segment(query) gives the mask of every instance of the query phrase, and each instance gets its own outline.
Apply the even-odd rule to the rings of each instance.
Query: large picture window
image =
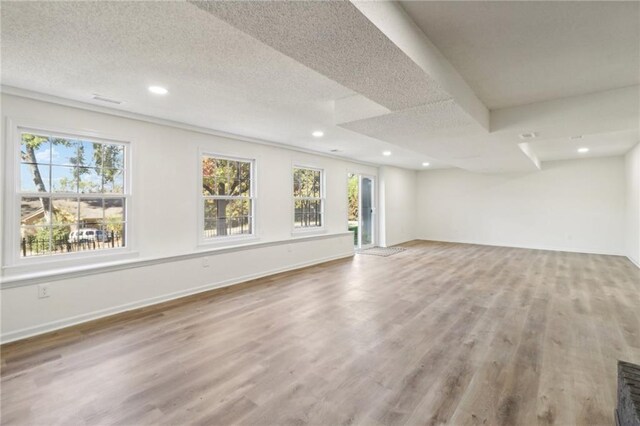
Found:
[[[204,154],[201,160],[202,189],[203,233],[204,239],[211,239],[223,237],[237,237],[254,235],[254,210],[255,206],[253,174],[254,164],[253,160],[223,157]]]
[[[127,154],[126,144],[86,139],[81,137],[71,137],[19,129],[20,147],[18,195],[20,207],[20,228],[19,257],[24,258],[61,254],[104,250],[124,247],[126,243],[127,218],[126,213],[128,194],[126,187],[127,173],[125,158]]]
[[[323,171],[320,169],[301,167],[293,167],[293,187],[294,209],[294,229],[302,230],[305,229],[317,229],[323,227],[323,198],[324,194],[323,181]]]

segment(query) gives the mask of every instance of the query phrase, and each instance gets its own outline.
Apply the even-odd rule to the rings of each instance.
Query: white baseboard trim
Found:
[[[640,269],[640,261],[637,261],[630,257],[631,256],[626,256],[628,260],[632,263],[637,267]]]
[[[565,247],[553,246],[520,245],[515,245],[508,243],[500,243],[469,240],[452,240],[428,238],[419,238],[420,240],[425,241],[443,242],[450,243],[468,244],[489,246],[496,247],[518,248],[525,249],[540,250],[589,254],[607,255],[616,256],[626,256],[623,252],[607,252],[597,249],[578,249]]]
[[[354,256],[353,251],[309,261],[238,277],[189,289],[145,299],[88,313],[66,318],[6,333],[0,336],[0,345],[24,339],[86,322],[121,313],[153,305],[212,290],[235,285],[256,279],[294,270],[312,266],[335,260],[343,259]]]

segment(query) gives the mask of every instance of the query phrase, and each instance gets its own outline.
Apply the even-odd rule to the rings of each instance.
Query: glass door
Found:
[[[374,201],[374,182],[372,177],[361,175],[360,178],[360,221],[359,225],[360,233],[360,248],[365,248],[374,246],[375,242],[374,227],[375,220],[374,219],[375,212]]]
[[[375,245],[375,225],[376,221],[375,212],[375,188],[374,177],[372,176],[348,173],[348,229],[354,233],[354,245],[357,249],[370,247]]]
[[[348,175],[348,191],[347,195],[348,199],[348,230],[354,232],[354,245],[357,249],[359,246],[359,226],[360,182],[359,175],[350,173]]]

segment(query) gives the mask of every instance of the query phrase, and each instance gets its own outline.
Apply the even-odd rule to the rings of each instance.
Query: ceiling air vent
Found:
[[[107,98],[98,94],[93,94],[93,99],[96,100],[103,102],[114,104],[122,104],[122,101],[115,100],[113,99]]]
[[[519,135],[520,139],[526,140],[531,139],[533,139],[537,137],[537,133],[533,132],[528,132],[530,133],[523,133]]]

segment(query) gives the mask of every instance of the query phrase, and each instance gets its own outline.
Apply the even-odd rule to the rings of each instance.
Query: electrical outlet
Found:
[[[38,297],[41,298],[46,298],[50,297],[50,285],[48,284],[42,284],[38,285]]]
[[[209,257],[203,257],[202,260],[202,267],[204,268],[208,268],[210,265],[209,261]]]

